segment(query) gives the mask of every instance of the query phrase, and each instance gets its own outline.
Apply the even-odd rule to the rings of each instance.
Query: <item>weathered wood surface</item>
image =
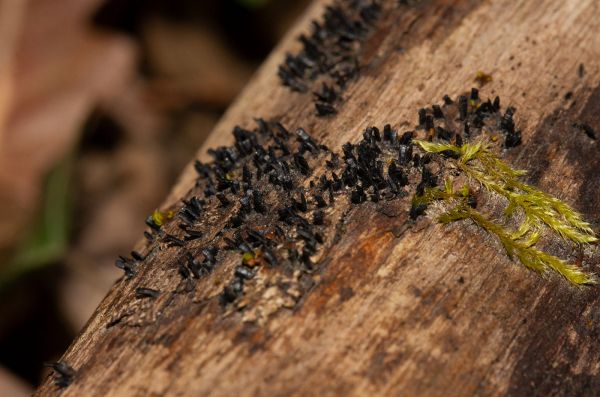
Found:
[[[257,306],[272,314],[257,322],[243,322],[245,312],[224,312],[215,297],[194,302],[182,294],[146,313],[153,318],[149,325],[106,327],[115,313],[129,307],[135,288],[151,281],[163,290],[174,290],[178,282],[176,266],[167,266],[173,255],[167,248],[138,277],[117,282],[63,359],[79,370],[73,384],[61,391],[48,378],[35,395],[95,396],[366,395],[446,396],[487,395],[599,395],[600,386],[600,287],[574,288],[558,277],[544,279],[509,260],[495,239],[467,224],[443,226],[426,219],[400,233],[408,216],[386,216],[370,202],[348,211],[340,238],[321,258],[315,285],[294,307],[258,301]],[[327,1],[317,1],[277,48],[217,126],[198,156],[207,159],[206,148],[232,143],[230,132],[234,125],[252,126],[254,117],[282,120],[286,125],[301,126],[332,148],[358,139],[365,126],[390,123],[401,129],[414,127],[417,108],[440,102],[444,93],[455,97],[471,88],[476,70],[492,73],[494,80],[480,90],[483,97],[499,95],[505,104],[517,107],[516,120],[523,133],[523,144],[506,155],[506,161],[531,171],[528,181],[576,206],[598,231],[600,227],[600,191],[598,143],[570,126],[582,119],[600,132],[600,3],[594,0],[502,1],[431,0],[385,14],[364,50],[362,75],[351,84],[335,118],[315,118],[310,94],[292,93],[281,86],[275,71],[285,52],[297,49],[296,36],[309,28],[309,20],[318,17]],[[172,205],[192,188],[196,175],[190,166],[166,202]],[[207,291],[236,266],[233,261],[197,284],[198,291]],[[597,273],[600,269],[595,248],[586,254]]]

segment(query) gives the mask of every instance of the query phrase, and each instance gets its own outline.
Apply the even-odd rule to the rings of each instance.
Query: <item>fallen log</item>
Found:
[[[119,259],[126,275],[118,281],[61,360],[76,371],[73,376],[49,376],[35,395],[103,396],[294,395],[380,395],[451,396],[474,395],[595,395],[600,389],[600,291],[596,285],[577,287],[552,272],[543,277],[510,259],[499,238],[472,218],[441,224],[436,220],[453,209],[449,201],[421,203],[418,199],[452,178],[457,188],[469,183],[466,194],[450,198],[498,221],[507,202],[456,171],[465,155],[425,153],[415,140],[445,141],[454,147],[484,139],[511,169],[528,169],[522,180],[574,207],[598,231],[600,191],[596,131],[600,131],[600,9],[595,1],[500,1],[435,0],[388,2],[349,7],[343,1],[327,12],[328,1],[316,1],[266,61],[217,126],[199,153],[199,162],[190,164],[160,210],[148,218],[148,238],[139,243],[133,256]],[[544,231],[540,243],[544,251],[589,275],[599,272],[596,246],[566,243]],[[506,231],[520,224],[506,222]]]

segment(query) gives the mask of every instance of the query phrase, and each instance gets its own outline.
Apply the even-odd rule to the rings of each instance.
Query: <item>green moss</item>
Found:
[[[449,159],[462,173],[468,176],[470,181],[480,184],[490,193],[501,195],[509,202],[504,214],[508,217],[513,216],[519,212],[523,214],[523,221],[515,231],[491,220],[483,214],[468,205],[469,187],[465,186],[455,193],[452,187],[452,182],[448,179],[444,190],[437,188],[427,189],[422,196],[413,198],[413,204],[428,204],[437,200],[443,200],[453,207],[439,218],[440,222],[445,223],[469,219],[498,238],[511,259],[516,257],[523,265],[540,273],[552,270],[560,274],[574,284],[591,284],[597,281],[593,274],[588,274],[559,258],[539,250],[535,246],[544,230],[549,230],[564,240],[577,244],[587,244],[596,242],[597,238],[590,226],[581,215],[564,202],[519,180],[527,171],[513,169],[491,152],[484,142],[468,143],[460,146],[422,141],[415,141],[425,152],[441,154],[452,154]]]

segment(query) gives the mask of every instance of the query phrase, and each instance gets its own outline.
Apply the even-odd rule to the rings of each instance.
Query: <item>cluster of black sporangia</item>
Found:
[[[135,272],[136,264],[141,262],[145,259],[140,253],[134,250],[135,251],[131,251],[131,259],[123,256],[119,256],[115,262],[115,266],[123,270],[128,278],[134,276]],[[144,234],[150,242],[154,239],[151,233],[145,230]]]
[[[179,247],[185,251],[178,270],[182,278],[189,281],[210,273],[219,262],[217,257],[220,252],[231,251],[258,256],[261,263],[271,267],[285,265],[312,269],[311,257],[324,240],[325,208],[332,206],[338,196],[347,196],[350,203],[358,204],[368,201],[377,202],[407,195],[410,175],[417,181],[413,194],[422,195],[425,189],[437,185],[439,177],[430,170],[431,154],[413,153],[412,137],[419,132],[409,131],[399,134],[388,124],[381,131],[374,126],[365,129],[361,142],[343,144],[339,154],[318,143],[303,129],[299,128],[292,134],[280,123],[257,119],[257,127],[253,132],[236,126],[233,131],[235,145],[209,150],[214,160],[207,164],[196,160],[195,167],[198,177],[193,196],[184,202],[175,219],[181,234],[168,233],[150,217],[147,222],[150,228],[146,234],[150,242]],[[422,131],[427,139],[451,142],[458,145],[481,134],[484,129],[500,131],[505,135],[504,146],[510,147],[520,143],[520,132],[514,128],[513,107],[500,114],[500,98],[481,103],[477,89],[473,89],[469,96],[460,95],[456,101],[445,95],[443,104],[419,110],[416,131]],[[229,216],[226,228],[209,245],[200,249],[188,248],[189,242],[203,238],[204,218],[208,208],[218,208]],[[233,302],[243,291],[244,283],[255,275],[256,269],[245,262],[234,270],[233,281],[223,290],[222,303]],[[136,266],[145,259],[134,250],[131,258],[119,257],[116,264],[125,271],[126,277],[133,277]],[[136,297],[156,297],[160,292],[138,287]],[[325,171],[317,177],[310,162],[325,162]],[[410,215],[413,219],[424,213],[426,206],[411,206]],[[266,225],[268,229],[258,230],[255,224]],[[274,191],[276,199],[267,199]]]
[[[588,124],[584,122],[577,122],[572,124],[572,128],[573,127],[581,131],[591,139],[596,141],[596,131]]]
[[[400,134],[388,124],[381,131],[375,127],[366,128],[359,143],[344,143],[339,154],[318,143],[302,127],[291,133],[280,123],[257,119],[257,127],[253,132],[236,126],[234,130],[235,145],[209,150],[214,160],[210,163],[195,162],[198,179],[191,198],[184,201],[174,221],[178,226],[167,231],[150,219],[149,242],[179,247],[183,254],[178,266],[179,275],[189,283],[208,274],[219,264],[219,253],[238,252],[244,260],[234,270],[232,280],[224,289],[220,300],[225,304],[232,302],[243,293],[244,283],[254,277],[258,263],[271,267],[285,267],[310,271],[314,265],[310,260],[324,240],[326,218],[324,210],[344,196],[352,205],[368,201],[377,202],[405,196],[411,191],[418,196],[423,194],[426,188],[436,186],[439,179],[430,166],[433,155],[416,153],[412,140],[416,134],[425,135],[425,139],[451,142],[458,145],[481,134],[484,130],[499,131],[505,135],[504,146],[510,147],[520,143],[520,133],[515,128],[513,120],[514,108],[508,108],[503,115],[500,111],[500,100],[481,102],[475,88],[469,96],[461,96],[455,101],[445,95],[443,104],[419,110],[416,130]],[[196,248],[189,243],[202,238],[206,214],[216,210],[228,217],[227,225],[207,246]],[[120,257],[116,264],[130,277],[134,276],[136,266],[145,259],[135,251],[131,259]],[[159,291],[138,287],[136,297],[157,297]],[[410,207],[410,217],[414,219],[425,212],[426,206],[419,205]],[[310,163],[325,163],[324,170],[316,171]]]
[[[460,95],[455,103],[448,95],[444,96],[444,106],[433,105],[431,109],[419,109],[419,125],[427,131],[434,129],[434,137],[442,141],[450,141],[454,138],[456,145],[461,145],[463,138],[468,139],[480,134],[484,127],[494,131],[500,131],[504,136],[504,147],[509,148],[515,147],[521,144],[521,132],[515,128],[513,116],[516,111],[515,107],[508,107],[502,115],[500,111],[500,99],[497,95],[494,100],[489,99],[483,103],[480,99],[478,89],[472,88],[469,96]],[[458,121],[462,124],[461,131],[448,131],[442,126],[434,126],[435,120],[445,121],[446,117],[443,110],[452,108],[457,105],[458,115]]]
[[[314,269],[311,258],[324,241],[325,208],[332,206],[338,196],[347,195],[350,202],[358,204],[368,200],[375,202],[407,194],[401,189],[409,183],[405,168],[413,165],[411,138],[411,132],[400,137],[388,124],[384,128],[383,138],[376,127],[367,127],[359,144],[344,143],[341,157],[324,146],[319,144],[301,127],[296,130],[294,143],[285,127],[275,123],[277,133],[265,122],[264,134],[248,132],[244,135],[236,134],[235,148],[246,145],[254,151],[249,156],[247,151],[239,157],[240,152],[236,149],[228,155],[228,164],[239,162],[238,169],[228,167],[226,171],[239,175],[242,168],[242,186],[229,201],[237,200],[240,204],[229,225],[233,230],[232,237],[224,237],[225,249],[238,251],[244,255],[257,252],[267,266],[274,267],[283,264],[307,271]],[[224,289],[220,300],[226,304],[232,302],[243,293],[244,282],[254,277],[255,269],[243,263],[235,268],[233,280]],[[274,190],[281,192],[276,203],[268,203],[274,216],[266,217],[263,213],[261,220],[272,228],[273,232],[271,237],[250,227],[252,214],[260,212],[259,208],[264,207],[262,197],[258,206],[254,198],[258,195],[263,197]],[[308,162],[312,159],[325,160],[326,171],[317,177]],[[202,176],[210,188],[214,184],[210,177],[220,171],[207,172],[206,165],[202,165]],[[383,158],[383,152],[394,157],[387,165]],[[218,160],[213,166],[219,168],[224,165]],[[299,188],[308,182],[308,188]],[[227,196],[233,192],[225,190]],[[215,153],[216,159],[222,158]]]
[[[346,87],[347,83],[357,75],[359,68],[359,54],[360,44],[368,35],[381,12],[381,6],[378,0],[340,0],[326,8],[321,22],[312,20],[312,31],[310,35],[301,35],[299,40],[302,44],[302,50],[296,55],[287,54],[283,63],[279,66],[278,74],[283,84],[296,92],[307,92],[318,77],[323,77],[320,85],[313,91],[316,113],[319,117],[337,113],[334,105]]]
[[[184,280],[199,278],[211,272],[218,262],[218,252],[233,251],[256,256],[261,263],[270,267],[285,266],[310,270],[313,266],[310,259],[324,241],[325,208],[333,205],[337,196],[347,193],[352,203],[360,203],[367,200],[376,202],[382,199],[407,194],[401,188],[409,183],[404,167],[412,164],[411,133],[406,133],[401,137],[386,124],[382,137],[377,127],[367,128],[358,144],[344,144],[342,157],[317,142],[303,129],[299,127],[293,135],[280,123],[269,123],[259,119],[257,131],[248,131],[236,126],[234,130],[235,145],[210,150],[213,160],[209,165],[196,161],[195,167],[199,175],[193,197],[184,201],[175,219],[179,233],[166,229],[149,219],[149,243],[161,243],[183,249],[183,260],[179,262],[178,272]],[[189,247],[189,242],[202,238],[203,217],[209,208],[221,210],[229,215],[227,226],[221,234],[211,241],[212,245],[199,250]],[[234,279],[225,288],[221,297],[223,303],[232,302],[243,292],[244,282],[254,277],[257,267],[242,263],[234,269]],[[117,260],[117,266],[124,269],[127,277],[134,277],[136,267],[144,258],[134,251],[132,259],[121,257]],[[136,290],[136,297],[157,297],[160,291],[142,287]],[[324,173],[316,176],[310,163],[315,160],[326,164]],[[394,154],[395,159],[386,165],[381,157],[383,151]],[[260,231],[252,225],[268,226]],[[308,188],[300,188],[308,181]],[[265,202],[270,194],[271,202]]]

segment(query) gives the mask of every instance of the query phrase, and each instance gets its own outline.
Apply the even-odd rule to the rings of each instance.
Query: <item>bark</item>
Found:
[[[596,286],[576,288],[556,276],[542,277],[511,261],[495,239],[466,221],[443,227],[429,215],[410,220],[410,196],[355,205],[343,197],[327,210],[322,243],[309,270],[285,271],[275,266],[260,265],[256,276],[244,284],[244,293],[224,305],[223,289],[229,285],[241,255],[232,252],[222,253],[213,272],[196,280],[183,280],[178,266],[185,260],[185,249],[160,242],[140,242],[136,248],[147,257],[132,276],[117,282],[62,359],[77,370],[72,384],[60,390],[49,376],[35,395],[96,396],[364,395],[447,396],[478,395],[595,395],[600,389],[600,289]],[[282,86],[276,70],[287,52],[299,52],[298,34],[310,31],[310,19],[319,19],[327,2],[317,0],[270,56],[214,130],[198,156],[208,162],[207,149],[233,143],[232,127],[254,128],[254,117],[281,122],[291,130],[301,126],[316,140],[341,153],[341,144],[358,141],[365,126],[391,124],[400,131],[415,129],[418,109],[441,101],[444,93],[454,98],[472,88],[477,70],[489,73],[494,79],[480,88],[481,98],[500,96],[504,106],[516,106],[515,122],[522,133],[522,144],[503,153],[505,162],[530,171],[525,180],[575,206],[598,231],[600,190],[598,143],[573,123],[583,123],[600,132],[600,5],[595,0],[495,1],[438,0],[415,2],[384,2],[384,11],[355,52],[360,64],[359,76],[350,81],[335,105],[337,115],[316,117],[311,93],[296,93]],[[162,208],[180,208],[180,199],[193,196],[197,173],[190,164]],[[552,246],[548,249],[598,273],[598,255],[596,247],[567,249]],[[192,244],[194,250],[226,229],[234,211],[217,211],[203,229],[206,239]],[[161,291],[158,298],[135,299],[135,288],[146,287]],[[310,164],[315,175],[326,169],[322,160]],[[164,224],[163,230],[177,235],[177,224]],[[269,206],[265,219],[276,223],[273,207]],[[251,218],[257,228],[264,219]]]

